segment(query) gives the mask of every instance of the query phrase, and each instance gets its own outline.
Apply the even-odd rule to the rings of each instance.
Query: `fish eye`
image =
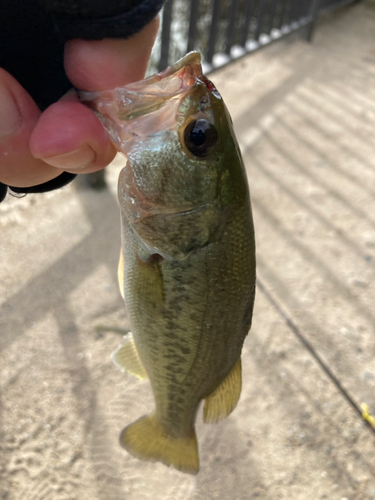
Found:
[[[187,147],[192,154],[198,157],[204,157],[211,153],[216,145],[218,140],[217,130],[212,123],[205,119],[198,119],[189,123],[184,132],[184,140]]]

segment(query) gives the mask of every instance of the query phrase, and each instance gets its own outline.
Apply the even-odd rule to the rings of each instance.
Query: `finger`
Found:
[[[31,137],[30,145],[33,155],[51,165],[73,173],[86,173],[95,171],[106,166],[114,157],[115,151],[96,116],[84,106],[77,102],[66,103],[67,99],[51,106],[43,113]],[[110,40],[94,41],[74,40],[66,44],[65,53],[65,65],[68,76],[75,86],[84,90],[101,90],[127,84],[132,81],[143,79],[154,41],[156,37],[159,24],[157,17],[140,32],[128,40]],[[75,100],[70,97],[70,101]]]
[[[58,176],[62,171],[48,165],[32,156],[29,149],[29,141],[32,131],[41,113],[34,101],[22,86],[6,71],[0,69],[0,182],[17,187],[27,187],[46,182]]]
[[[126,40],[108,39],[97,41],[71,40],[65,45],[65,69],[68,76],[73,85],[81,90],[90,91],[106,90],[125,85],[144,78],[151,52],[159,27],[159,18],[158,16],[138,33]]]
[[[112,161],[116,153],[98,118],[87,108],[76,100],[69,99],[69,101],[63,100],[50,106],[41,116],[30,138],[30,148],[33,155],[54,167],[73,173],[90,173],[105,167]]]

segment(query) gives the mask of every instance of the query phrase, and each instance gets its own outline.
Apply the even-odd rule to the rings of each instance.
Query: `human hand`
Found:
[[[74,92],[70,92],[57,102],[51,105],[42,114],[27,91],[7,72],[0,68],[0,182],[16,187],[28,187],[46,182],[58,176],[64,171],[81,174],[93,172],[102,169],[112,161],[116,153],[107,135],[98,119],[87,107],[80,103]],[[128,40],[108,39],[97,41],[73,40],[66,43],[64,61],[66,74],[74,86],[84,91],[98,91],[126,85],[144,77],[151,51],[158,31],[159,19],[155,18],[152,22]]]

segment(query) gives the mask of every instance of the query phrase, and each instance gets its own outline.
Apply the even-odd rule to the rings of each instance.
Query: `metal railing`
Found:
[[[256,50],[281,37],[304,27],[303,35],[307,40],[311,39],[316,20],[320,13],[332,10],[355,0],[188,0],[167,0],[162,12],[162,27],[160,43],[160,56],[157,66],[160,72],[188,51],[198,49],[202,53],[205,72],[209,72],[245,54]]]

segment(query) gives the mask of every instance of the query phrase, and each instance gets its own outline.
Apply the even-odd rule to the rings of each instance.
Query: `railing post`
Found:
[[[262,31],[263,21],[266,5],[266,0],[261,0],[260,3],[259,7],[259,11],[257,21],[257,25],[254,37],[255,41],[259,41],[259,38]]]
[[[310,21],[307,25],[306,27],[305,38],[308,42],[311,42],[317,19],[319,14],[320,6],[320,0],[311,0],[309,12]]]
[[[278,29],[280,29],[281,30],[284,25],[284,22],[286,10],[286,0],[282,1],[284,2],[281,2],[281,9],[279,14],[279,18]]]
[[[197,35],[197,25],[199,10],[199,0],[191,0],[190,15],[189,28],[188,35],[187,52],[189,52],[195,48],[195,44]]]
[[[161,48],[161,52],[160,59],[158,65],[158,71],[163,71],[168,65],[169,59],[170,34],[171,28],[172,16],[173,0],[168,0],[163,7],[162,20]]]
[[[275,16],[277,4],[277,0],[271,0],[271,3],[269,11],[269,16],[268,27],[266,32],[269,36],[274,26]]]
[[[245,47],[247,41],[251,19],[254,12],[255,6],[255,0],[246,0],[245,7],[245,11],[244,22],[242,27],[242,31],[240,39],[240,46]]]
[[[212,18],[209,37],[207,50],[206,57],[208,64],[212,64],[214,53],[215,55],[215,49],[218,31],[220,16],[221,5],[222,1],[220,0],[212,0]]]
[[[232,47],[235,34],[235,29],[237,14],[238,14],[239,0],[232,0],[232,2],[229,2],[229,18],[227,28],[226,38],[225,53],[229,55]]]

